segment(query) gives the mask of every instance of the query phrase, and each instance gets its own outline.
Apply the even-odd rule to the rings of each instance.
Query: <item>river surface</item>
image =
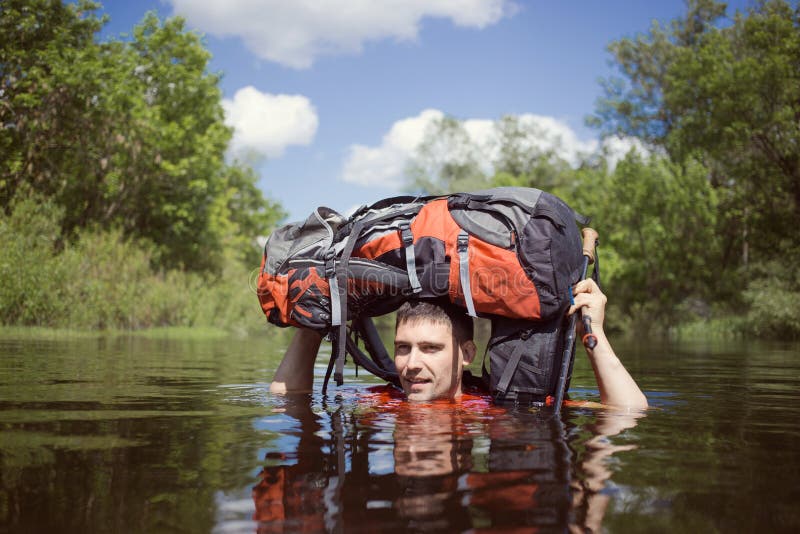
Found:
[[[289,337],[276,330],[271,337],[221,340],[181,340],[138,337],[38,338],[18,333],[0,333],[0,532],[256,532],[523,531],[692,532],[800,532],[800,351],[798,345],[743,342],[615,343],[618,353],[645,392],[652,406],[645,414],[623,414],[595,408],[566,407],[558,419],[545,411],[491,407],[478,397],[456,405],[410,406],[373,389],[379,382],[363,371],[323,397],[319,388],[328,354],[318,359],[316,390],[311,396],[271,397],[268,384]],[[587,360],[579,350],[570,397],[597,400],[597,390]]]

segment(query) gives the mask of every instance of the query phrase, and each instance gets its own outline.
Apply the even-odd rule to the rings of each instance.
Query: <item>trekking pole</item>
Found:
[[[569,319],[560,373],[557,385],[554,408],[555,414],[559,414],[565,393],[567,377],[574,352],[575,333],[577,316],[580,312],[585,332],[583,338],[584,345],[590,349],[596,347],[597,339],[591,331],[591,318],[580,311],[571,315]],[[580,280],[586,279],[589,264],[594,263],[595,249],[599,235],[596,231],[590,228],[584,228],[582,232],[583,242],[583,263],[581,271]]]
[[[586,227],[582,230],[584,263],[582,277],[584,279],[588,271],[588,265],[595,263],[595,250],[599,239],[599,235],[594,229]],[[597,337],[592,333],[591,324],[591,318],[588,314],[584,314],[583,307],[580,309],[581,319],[584,330],[584,334],[582,338],[582,342],[587,350],[593,350],[597,344]]]

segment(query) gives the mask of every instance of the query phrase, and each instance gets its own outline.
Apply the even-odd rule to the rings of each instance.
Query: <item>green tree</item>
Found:
[[[462,122],[450,116],[445,116],[429,125],[421,142],[405,171],[410,180],[409,185],[410,189],[432,195],[485,188],[488,182],[488,177],[481,166],[482,162],[481,157],[482,150],[470,136]]]
[[[655,24],[647,34],[614,42],[609,46],[623,77],[606,81],[605,95],[592,122],[605,132],[637,136],[663,148],[677,162],[698,158],[709,168],[709,180],[719,190],[723,216],[720,220],[719,235],[728,250],[744,252],[726,256],[727,266],[746,262],[754,256],[769,260],[788,228],[800,223],[800,59],[800,11],[784,0],[765,0],[728,20],[724,4],[710,0],[691,0],[686,16],[674,21],[668,28]]]
[[[720,284],[716,280],[717,272],[713,269],[720,252],[715,236],[718,198],[708,181],[706,168],[696,161],[679,166],[660,156],[643,157],[633,151],[619,164],[603,186],[595,191],[598,226],[602,231],[601,252],[611,251],[611,269],[605,270],[605,279],[614,304],[639,333],[651,327],[675,325],[688,318],[688,312],[703,316],[708,314],[707,304]]]
[[[0,205],[7,210],[22,184],[52,199],[64,209],[62,234],[68,238],[86,226],[118,226],[126,236],[147,238],[158,246],[157,262],[165,266],[177,266],[195,270],[220,270],[225,243],[241,245],[240,236],[263,234],[282,214],[277,205],[266,200],[255,185],[256,176],[248,167],[227,163],[223,157],[232,133],[224,124],[218,75],[207,72],[209,56],[197,34],[186,30],[180,17],[161,21],[151,12],[133,30],[130,40],[97,41],[96,35],[105,21],[92,14],[99,5],[85,0],[70,4],[46,0],[8,0],[0,12],[0,87],[3,93],[0,108]]]
[[[95,51],[94,36],[104,22],[91,14],[98,6],[85,0],[67,6],[55,1],[38,1],[10,0],[0,5],[0,143],[0,201],[7,211],[18,189],[27,183],[38,190],[52,194],[64,183],[56,174],[60,165],[81,147],[79,136],[92,126],[89,119],[84,120],[84,112],[91,108],[86,100],[95,92],[76,90],[74,77],[70,76],[66,67],[79,64],[86,59],[83,52],[88,49],[90,57]]]
[[[717,199],[716,230],[712,245],[719,253],[706,256],[717,272],[718,299],[727,297],[732,305],[742,302],[750,305],[737,311],[747,313],[746,327],[759,334],[781,332],[785,335],[800,335],[800,306],[791,296],[800,290],[796,269],[780,267],[787,259],[800,256],[800,247],[788,232],[800,224],[800,7],[785,0],[763,0],[728,19],[725,4],[711,0],[691,0],[687,14],[666,27],[655,24],[648,33],[613,43],[609,46],[623,77],[608,80],[595,116],[590,120],[605,133],[635,135],[651,143],[680,165],[701,161]],[[718,282],[731,278],[738,279],[738,294]]]

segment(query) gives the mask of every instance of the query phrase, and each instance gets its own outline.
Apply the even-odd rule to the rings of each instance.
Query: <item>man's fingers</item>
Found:
[[[573,290],[573,294],[584,293],[592,293],[597,286],[595,282],[590,278],[579,281],[574,287]]]
[[[575,296],[573,300],[574,304],[570,307],[568,311],[568,316],[574,313],[580,308],[588,305],[590,300],[588,296],[584,293],[580,293]]]

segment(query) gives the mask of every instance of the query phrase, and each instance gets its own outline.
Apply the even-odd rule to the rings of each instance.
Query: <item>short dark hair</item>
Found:
[[[396,313],[396,328],[402,323],[419,321],[424,320],[449,325],[456,339],[460,343],[473,340],[474,334],[474,326],[472,318],[466,314],[464,309],[442,300],[410,300],[403,303]]]

